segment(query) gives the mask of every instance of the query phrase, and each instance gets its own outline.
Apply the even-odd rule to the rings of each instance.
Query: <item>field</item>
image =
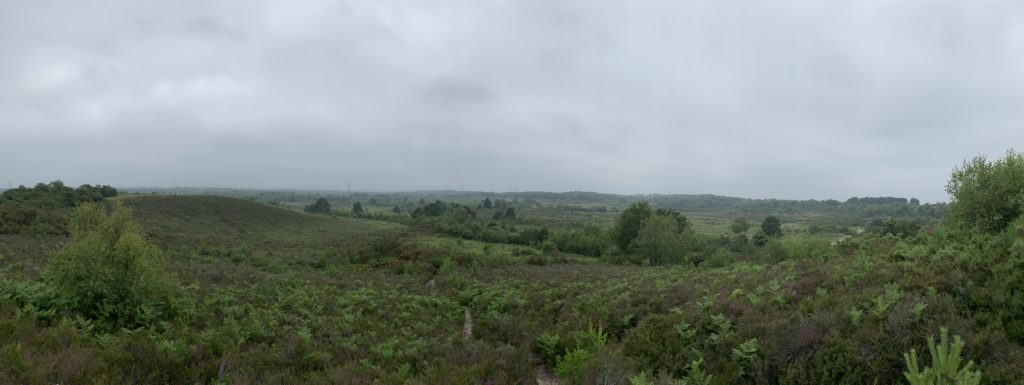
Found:
[[[909,235],[893,231],[895,221],[872,230],[870,216],[850,225],[845,235],[835,224],[850,218],[812,211],[781,214],[781,236],[765,237],[764,214],[749,215],[751,228],[733,231],[734,211],[686,212],[682,233],[642,225],[633,253],[614,246],[621,219],[643,208],[635,201],[596,209],[551,202],[519,204],[515,219],[491,219],[504,210],[468,199],[437,205],[392,195],[355,213],[339,195],[326,215],[300,211],[313,202],[198,195],[125,194],[102,201],[104,212],[129,208],[140,235],[159,250],[159,260],[176,288],[168,296],[148,298],[123,316],[77,311],[60,296],[60,281],[45,273],[69,238],[60,234],[0,234],[0,383],[23,384],[535,384],[895,384],[904,382],[905,352],[926,350],[927,341],[945,327],[965,340],[965,360],[973,360],[985,384],[1024,384],[1024,329],[1016,311],[1006,306],[1018,297],[1015,259],[1022,242],[1011,234],[961,242],[954,231],[926,218],[924,228]],[[1010,256],[1003,265],[982,265],[976,250]],[[643,240],[650,234],[677,247],[667,251]]]

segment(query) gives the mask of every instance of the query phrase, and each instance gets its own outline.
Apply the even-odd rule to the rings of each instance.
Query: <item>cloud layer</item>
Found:
[[[749,197],[824,198],[876,195],[915,196],[927,201],[946,200],[943,186],[952,167],[977,154],[996,156],[1024,141],[1024,2],[1006,1],[746,1],[468,0],[256,1],[226,0],[166,2],[111,0],[83,2],[38,0],[0,2],[0,177],[21,185],[61,178],[69,183],[108,183],[123,186],[165,186],[174,178],[179,185],[272,188],[343,189],[348,181],[358,190],[468,189],[479,190],[585,190],[622,193],[711,193]]]

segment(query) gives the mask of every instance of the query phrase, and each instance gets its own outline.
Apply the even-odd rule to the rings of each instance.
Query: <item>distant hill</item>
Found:
[[[909,218],[924,222],[942,219],[946,209],[946,203],[922,203],[917,200],[898,197],[853,197],[843,201],[831,199],[827,200],[754,199],[705,194],[667,194],[621,195],[581,191],[561,192],[506,192],[500,193],[469,191],[358,192],[305,191],[295,190],[255,190],[179,187],[171,189],[123,188],[122,191],[146,194],[151,193],[166,194],[179,193],[237,197],[300,207],[322,197],[338,208],[349,208],[357,201],[365,205],[390,208],[396,206],[409,211],[425,203],[437,200],[454,202],[469,206],[478,206],[485,198],[506,200],[516,207],[524,208],[553,207],[573,211],[615,212],[636,201],[649,201],[653,206],[672,208],[687,214],[699,213],[726,216],[750,216],[755,217],[771,215],[786,216],[814,215],[821,218],[820,223],[850,226],[865,226],[884,218]]]

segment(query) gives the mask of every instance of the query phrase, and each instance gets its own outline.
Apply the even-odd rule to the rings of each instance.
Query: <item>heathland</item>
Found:
[[[6,190],[0,199],[0,384],[487,384],[1024,384],[1024,156],[1010,152],[998,159],[975,158],[954,169],[947,187],[950,203],[922,203],[913,198],[867,197],[823,201],[759,200],[706,195],[627,196],[593,193],[495,193],[444,191],[389,193],[120,188],[85,185],[74,189],[58,182]]]

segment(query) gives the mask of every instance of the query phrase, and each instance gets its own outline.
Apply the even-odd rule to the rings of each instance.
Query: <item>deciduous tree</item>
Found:
[[[1024,212],[1024,155],[1009,150],[1004,157],[991,162],[983,156],[978,156],[954,169],[951,178],[946,187],[946,191],[951,195],[948,218],[953,222],[977,228],[990,233],[999,232]]]
[[[649,204],[644,201],[640,201],[632,204],[620,213],[616,220],[614,225],[611,230],[611,234],[614,241],[620,250],[627,251],[631,243],[637,236],[643,222],[645,220],[651,216],[653,212]]]
[[[682,233],[678,231],[678,223],[672,215],[653,215],[644,220],[633,243],[636,251],[642,255],[649,258],[651,265],[661,265],[682,263],[686,254],[686,247]]]

